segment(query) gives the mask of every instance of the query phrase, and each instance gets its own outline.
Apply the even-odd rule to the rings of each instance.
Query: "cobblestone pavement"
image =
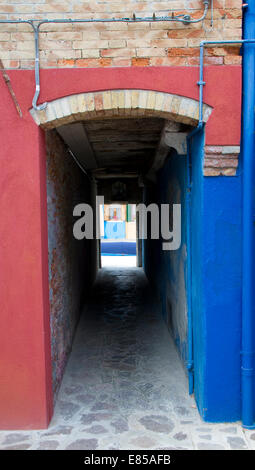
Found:
[[[0,449],[153,449],[255,449],[255,431],[244,431],[239,423],[212,424],[204,423],[199,417],[193,397],[189,397],[187,382],[183,367],[165,325],[156,312],[155,301],[142,270],[138,268],[106,269],[101,270],[92,297],[79,325],[72,351],[58,397],[52,422],[48,430],[38,431],[0,431]]]

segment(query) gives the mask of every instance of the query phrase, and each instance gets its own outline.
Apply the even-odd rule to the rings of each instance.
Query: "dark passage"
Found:
[[[100,270],[89,301],[81,317],[72,351],[58,397],[52,426],[63,420],[73,426],[86,437],[96,432],[105,440],[104,433],[107,429],[107,442],[125,439],[132,440],[136,432],[142,429],[148,433],[160,433],[160,441],[163,445],[164,438],[178,428],[180,420],[193,418],[200,421],[193,398],[189,397],[187,382],[183,367],[166,326],[158,313],[156,300],[142,268],[106,268]]]

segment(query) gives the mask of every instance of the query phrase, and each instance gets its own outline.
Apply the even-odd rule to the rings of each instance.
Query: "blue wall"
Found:
[[[199,410],[205,420],[214,422],[221,421],[234,421],[240,419],[241,407],[240,373],[241,331],[241,181],[240,173],[234,177],[202,177],[203,134],[193,138],[192,153],[192,288],[194,355],[195,383],[195,395]]]
[[[188,331],[187,308],[187,244],[186,223],[187,219],[186,192],[186,156],[181,156],[177,154],[173,154],[165,164],[159,175],[159,199],[160,203],[166,203],[170,204],[170,211],[173,204],[181,204],[182,212],[182,228],[181,245],[179,249],[174,251],[161,251],[161,258],[162,261],[159,281],[161,296],[164,300],[163,305],[163,314],[171,331],[184,363],[188,359],[187,354],[187,337]]]
[[[124,239],[126,235],[126,224],[127,223],[118,221],[119,222],[105,221],[104,222],[104,238],[107,239]]]
[[[241,226],[241,203],[242,187],[240,174],[234,177],[204,177],[202,169],[203,162],[204,135],[202,132],[192,138],[191,147],[192,168],[191,215],[191,261],[192,265],[191,286],[193,323],[194,389],[197,405],[202,417],[208,422],[235,421],[241,419],[241,391],[240,386],[241,356]],[[160,241],[148,240],[143,241],[143,263],[146,274],[156,287],[163,315],[172,332],[183,361],[187,360],[187,269],[186,246],[186,206],[185,193],[187,181],[185,167],[186,157],[173,155],[168,160],[159,175],[158,188],[146,188],[144,200],[147,205],[151,202],[182,203],[182,244],[177,252],[162,252]]]
[[[186,209],[186,187],[187,183],[186,176],[186,156],[181,156],[174,152],[167,160],[163,168],[158,175],[158,186],[153,195],[147,188],[146,201],[146,205],[150,202],[157,202],[160,204],[170,204],[170,212],[173,204],[181,204],[182,210],[182,230],[181,245],[179,249],[175,251],[164,251],[161,249],[162,241],[149,240],[144,242],[145,252],[147,246],[147,256],[144,257],[146,274],[153,282],[158,292],[163,316],[173,336],[181,356],[185,364],[188,358],[187,353],[188,342],[187,344],[188,325],[187,314],[187,251],[186,222],[187,218]]]
[[[216,421],[240,419],[241,394],[240,385],[241,358],[240,354],[241,350],[241,184],[240,177],[204,178],[204,191],[203,244],[204,248],[203,263],[204,307],[207,356],[205,375],[205,406],[207,410],[205,414],[206,419]]]

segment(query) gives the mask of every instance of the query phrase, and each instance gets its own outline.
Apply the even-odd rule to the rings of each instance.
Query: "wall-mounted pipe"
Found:
[[[73,24],[80,23],[114,23],[123,22],[127,23],[142,22],[181,22],[186,25],[203,21],[207,15],[209,7],[210,0],[203,0],[204,7],[204,11],[201,17],[197,19],[193,19],[190,15],[186,14],[173,15],[175,14],[173,12],[171,16],[157,17],[154,13],[152,17],[138,17],[134,14],[132,18],[91,19],[57,19],[53,20],[45,19],[40,21],[32,19],[30,20],[0,20],[0,23],[6,24],[25,23],[29,25],[33,28],[35,45],[35,93],[32,102],[33,108],[36,110],[42,110],[47,106],[47,102],[40,105],[37,104],[40,93],[40,68],[39,45],[39,37],[40,27],[44,24],[64,24],[69,23]],[[211,0],[211,4],[212,16],[213,14],[213,2]]]
[[[238,44],[242,45],[255,43],[255,39],[241,39],[239,40],[231,40],[205,41],[201,41],[200,46],[200,57],[199,76],[199,80],[197,83],[199,87],[199,125],[203,123],[203,98],[204,86],[207,84],[204,80],[204,48],[207,46],[217,46],[215,47],[222,45],[233,45],[233,46]]]
[[[193,339],[193,321],[192,298],[192,247],[191,232],[192,234],[191,225],[191,196],[192,186],[191,163],[191,144],[192,138],[200,132],[202,132],[204,127],[204,123],[200,122],[196,128],[187,136],[187,153],[186,168],[187,186],[186,191],[187,213],[187,282],[187,302],[188,332],[188,357],[186,366],[188,371],[189,387],[189,394],[191,395],[194,390],[194,362]]]
[[[255,429],[255,379],[254,375],[255,349],[255,293],[254,289],[255,273],[254,265],[255,255],[255,227],[254,222],[255,200],[255,119],[254,111],[255,103],[255,47],[253,38],[255,37],[255,4],[254,0],[249,0],[244,11],[243,28],[244,41],[243,52],[243,89],[242,112],[242,151],[243,173],[243,260],[242,287],[242,418],[244,427],[250,429]]]

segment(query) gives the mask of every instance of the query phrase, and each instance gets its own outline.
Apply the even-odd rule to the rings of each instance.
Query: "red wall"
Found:
[[[50,395],[51,381],[48,286],[47,247],[47,233],[44,136],[42,131],[35,126],[27,114],[21,120],[18,115],[1,76],[1,124],[0,128],[1,140],[0,203],[1,224],[0,233],[0,258],[1,262],[0,281],[0,429],[46,427],[52,412],[52,404]]]
[[[130,67],[132,68],[60,69],[41,70],[41,92],[39,103],[76,93],[114,89],[143,89],[174,93],[199,100],[199,92],[197,84],[199,77],[198,67]],[[241,95],[241,66],[210,66],[205,68],[204,76],[206,83],[204,90],[204,102],[215,108],[206,127],[206,145],[240,145],[240,121]],[[34,71],[14,71],[9,72],[15,92],[23,109],[27,110],[31,105],[34,92]]]
[[[0,228],[0,259],[1,265],[0,284],[0,429],[42,428],[47,426],[52,414],[52,400],[48,276],[47,223],[45,159],[44,133],[36,126],[29,113],[34,92],[34,72],[21,71],[9,71],[12,85],[23,113],[23,118],[19,117],[5,83],[0,76],[1,142],[0,202],[1,223]],[[49,101],[68,94],[109,89],[138,88],[169,92],[198,99],[198,68],[192,67],[149,67],[151,68],[95,69],[54,69],[41,71],[41,79],[42,91],[40,101]],[[215,108],[208,123],[206,133],[207,145],[240,145],[241,68],[237,66],[206,67],[205,76],[206,84],[204,101]]]

